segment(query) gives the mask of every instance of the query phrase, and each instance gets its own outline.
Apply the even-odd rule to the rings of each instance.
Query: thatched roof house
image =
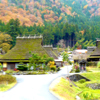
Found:
[[[96,46],[96,47],[93,51],[88,58],[88,61],[99,61],[100,59],[100,39],[98,38],[97,37]]]
[[[88,55],[87,54],[87,50],[85,49],[77,49],[79,50],[75,50],[71,53],[73,54],[73,58],[74,62],[76,62],[80,61],[84,59],[85,60],[87,60]]]
[[[89,61],[99,61],[100,59],[100,39],[98,38],[97,37],[96,44],[96,48],[95,46],[91,47],[87,47],[87,52],[86,53],[84,52],[85,53],[78,52],[80,53],[74,52],[73,53],[73,57],[74,61],[79,61],[77,60],[83,59]],[[79,51],[81,50],[76,50]]]
[[[46,55],[47,57],[51,57],[55,56],[54,55],[52,51],[51,49],[47,51],[46,49],[45,51],[45,48],[41,45],[42,41],[42,38],[44,37],[40,36],[36,36],[30,37],[31,36],[27,37],[17,37],[16,42],[16,44],[14,48],[13,48],[6,54],[1,58],[0,57],[0,62],[2,63],[4,68],[7,69],[13,69],[21,62],[28,63],[29,61],[30,56],[31,58],[31,54],[28,52],[35,53],[36,53],[40,56]],[[49,52],[48,51],[51,51],[51,55],[48,54]],[[50,56],[52,55],[53,55],[54,56]]]

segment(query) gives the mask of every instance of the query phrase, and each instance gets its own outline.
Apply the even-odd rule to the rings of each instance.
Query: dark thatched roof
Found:
[[[100,58],[100,40],[97,40],[96,45],[97,43],[97,48],[91,53],[89,58]]]

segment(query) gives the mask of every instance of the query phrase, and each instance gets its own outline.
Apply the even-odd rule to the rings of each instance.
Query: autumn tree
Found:
[[[10,35],[2,33],[0,33],[0,48],[2,48],[2,49],[5,53],[8,52],[12,45],[9,43],[12,41],[12,37]]]

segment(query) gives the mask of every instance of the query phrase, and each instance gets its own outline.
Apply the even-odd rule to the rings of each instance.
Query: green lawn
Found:
[[[2,92],[6,91],[15,86],[16,82],[12,83],[7,85],[8,84],[0,84],[0,92]]]
[[[92,81],[94,81],[98,80],[99,82],[100,78],[100,72],[88,72],[86,73],[85,73],[80,74],[86,77]]]
[[[95,72],[99,72],[100,70],[100,68],[94,67],[86,67],[87,71]]]
[[[52,91],[59,95],[59,96],[64,99],[61,100],[77,100],[75,98],[78,93],[82,91],[77,87],[73,86],[72,87],[69,85],[72,85],[68,82],[70,81],[68,81],[63,78],[62,77],[60,81],[52,90]]]
[[[87,93],[87,97],[88,99],[86,100],[97,99],[99,100],[100,98],[100,89],[95,89],[95,90],[88,87],[87,86],[88,84],[95,83],[100,83],[100,72],[89,72],[85,73],[80,74],[86,77],[92,81],[84,82],[85,83],[75,82],[75,83],[83,92],[79,95],[82,99],[84,94],[86,95]]]
[[[6,91],[13,87],[17,82],[16,79],[16,77],[9,75],[0,75],[0,93],[2,91]]]
[[[88,87],[87,88],[87,84],[94,83],[100,83],[100,72],[86,72],[88,73],[84,73],[80,74],[86,77],[92,81],[84,82],[85,83],[81,83],[78,81],[79,82],[74,82],[78,87],[73,86],[70,82],[65,79],[61,78],[60,82],[52,89],[54,92],[63,98],[65,98],[62,100],[77,100],[75,98],[77,94],[81,99],[82,100],[100,100],[100,89],[96,89],[94,90]],[[70,86],[71,84],[72,86],[73,87]]]

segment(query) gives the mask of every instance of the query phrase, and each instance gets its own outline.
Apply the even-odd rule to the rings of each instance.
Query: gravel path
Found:
[[[62,75],[67,75],[70,70],[71,70],[71,66],[64,66],[66,67],[62,68],[62,70],[55,74],[43,75],[16,75],[15,77],[17,78],[17,82],[18,82],[14,87],[6,92],[4,92],[0,93],[0,100],[60,100],[56,97],[51,93],[50,94],[49,87],[50,85],[53,81],[54,80],[59,77],[64,76]]]

